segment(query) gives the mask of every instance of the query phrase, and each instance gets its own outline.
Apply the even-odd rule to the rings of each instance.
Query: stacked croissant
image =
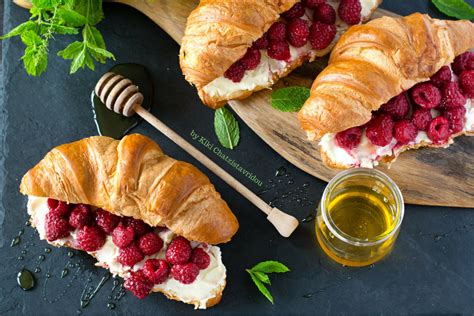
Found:
[[[216,109],[231,100],[244,98],[261,89],[270,88],[278,80],[306,61],[310,61],[332,51],[327,68],[320,73],[312,85],[310,97],[297,115],[310,140],[319,140],[323,163],[332,168],[373,167],[381,162],[390,163],[403,151],[424,146],[447,147],[456,136],[474,133],[474,108],[470,105],[474,92],[474,56],[469,50],[474,47],[474,37],[465,35],[474,32],[474,24],[469,21],[451,21],[437,20],[418,13],[403,18],[381,17],[362,25],[382,1],[352,0],[332,1],[318,0],[265,2],[247,1],[219,1],[203,0],[189,17],[180,53],[180,64],[186,79],[195,86],[204,104]]]

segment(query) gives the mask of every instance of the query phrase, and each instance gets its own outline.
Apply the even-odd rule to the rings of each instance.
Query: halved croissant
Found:
[[[311,95],[298,114],[299,120],[309,139],[313,140],[365,124],[371,119],[373,111],[377,110],[391,99],[418,83],[427,81],[443,66],[449,65],[456,57],[474,46],[474,24],[469,21],[449,21],[433,19],[426,15],[416,13],[403,18],[385,17],[373,20],[364,25],[351,27],[341,38],[331,53],[329,64],[318,76],[311,87]],[[336,161],[334,153],[330,155],[327,145],[322,151],[323,161],[333,167],[346,168],[350,166]],[[404,146],[386,157],[391,162],[401,151],[426,145],[437,146],[441,145],[422,141],[414,146]],[[453,137],[463,133],[455,133]]]
[[[108,137],[98,136],[83,139],[72,143],[59,146],[50,151],[38,164],[26,173],[21,182],[20,189],[22,194],[40,197],[47,197],[70,203],[82,203],[101,208],[120,216],[128,216],[142,220],[153,227],[165,226],[175,233],[193,241],[215,244],[228,242],[238,229],[238,221],[225,202],[206,176],[189,163],[177,161],[165,155],[157,144],[145,136],[134,134],[125,137],[119,141]]]
[[[228,68],[238,60],[243,57],[247,50],[257,40],[263,36],[273,23],[280,19],[280,15],[294,6],[299,0],[260,1],[252,0],[201,0],[199,6],[192,12],[188,18],[180,52],[180,65],[186,80],[195,86],[202,101],[211,108],[219,108],[232,99],[244,99],[256,91],[271,87],[278,79],[285,76],[304,62],[327,54],[342,33],[347,29],[347,25],[338,18],[336,22],[337,28],[337,34],[329,46],[321,50],[313,50],[309,44],[305,48],[307,52],[290,59],[291,60],[275,73],[269,70],[264,73],[265,80],[259,79],[258,83],[253,83],[248,87],[243,88],[238,86],[230,80],[226,79],[222,82],[216,83],[216,87],[211,86],[216,79],[221,79]],[[361,2],[363,7],[361,14],[362,22],[366,21],[382,0],[366,0]],[[340,1],[328,0],[329,4],[337,9]],[[219,91],[222,84],[229,87],[229,91]],[[312,18],[312,10],[306,9],[306,16]],[[267,58],[266,53],[262,53],[262,58]],[[280,61],[272,60],[272,62],[279,63]],[[293,47],[293,51],[299,51]]]

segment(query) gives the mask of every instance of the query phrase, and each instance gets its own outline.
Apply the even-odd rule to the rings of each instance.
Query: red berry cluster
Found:
[[[268,30],[260,39],[256,40],[243,57],[232,65],[223,75],[234,82],[241,82],[246,70],[251,70],[256,68],[260,62],[261,56],[259,50],[266,50],[267,54],[270,58],[282,61],[289,61],[291,57],[290,50],[290,45],[294,47],[302,47],[309,41],[313,49],[318,50],[326,49],[333,41],[336,35],[336,10],[324,0],[305,0],[297,3],[287,11],[281,14],[281,19],[273,24]],[[361,7],[360,0],[341,0],[338,9],[339,17],[345,22],[350,25],[359,23],[361,19]],[[307,9],[311,10],[312,14],[305,16]]]
[[[374,114],[372,119],[366,125],[366,137],[376,146],[387,146],[395,137],[398,146],[407,144],[415,139],[419,131],[425,131],[429,139],[436,144],[445,143],[451,135],[461,132],[464,128],[466,111],[465,105],[467,98],[474,98],[474,53],[467,52],[455,58],[451,67],[445,65],[427,82],[417,84],[406,93],[405,92],[393,98],[385,104]],[[356,127],[336,134],[336,143],[341,147],[347,150],[351,150],[357,147],[360,143],[363,127]],[[410,104],[407,94],[411,97],[413,104],[410,112]],[[459,80],[453,80],[452,70]],[[432,115],[432,109],[434,109],[439,115]]]
[[[165,253],[165,259],[147,259],[142,269],[132,272],[130,276],[124,283],[125,287],[133,293],[139,298],[144,298],[150,292],[154,285],[163,283],[168,279],[169,275],[181,283],[186,284],[192,284],[196,279],[200,270],[205,269],[210,265],[210,256],[203,248],[196,248],[192,249],[190,242],[183,237],[179,236],[172,240]],[[142,237],[149,236],[150,232]]]

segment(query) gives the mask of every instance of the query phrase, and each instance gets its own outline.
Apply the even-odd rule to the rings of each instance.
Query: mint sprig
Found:
[[[310,95],[310,89],[305,87],[296,87],[290,87],[278,89],[273,91],[271,97],[271,103],[272,107],[283,112],[296,112],[300,110],[303,105]]]
[[[459,19],[474,20],[474,8],[469,4],[463,0],[432,0],[432,2],[437,8],[439,10],[443,13],[451,17]]]
[[[57,54],[61,57],[72,60],[70,69],[70,73],[75,73],[78,69],[87,67],[94,70],[94,60],[103,64],[108,58],[115,59],[113,54],[106,50],[105,41],[95,25],[105,18],[102,9],[102,0],[31,0],[30,20],[22,23],[0,38],[4,39],[16,36],[20,36],[26,47],[25,52],[21,59],[28,74],[35,76],[41,75],[47,69],[49,49],[49,43],[58,35],[69,35],[82,34],[82,41],[75,41]]]
[[[223,107],[215,111],[214,122],[215,132],[221,145],[226,148],[230,149],[234,149],[237,145],[240,139],[240,132],[237,120],[234,117],[230,111],[227,108]]]
[[[267,261],[261,262],[256,265],[253,268],[245,270],[249,273],[252,280],[262,294],[274,305],[274,299],[270,292],[265,285],[266,284],[271,285],[270,277],[266,274],[273,273],[284,273],[290,271],[288,267],[281,263],[277,261],[269,260],[271,261]]]

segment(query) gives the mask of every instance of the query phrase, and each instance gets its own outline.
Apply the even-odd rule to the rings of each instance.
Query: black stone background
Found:
[[[170,156],[194,163],[209,176],[240,220],[240,230],[231,242],[222,246],[223,258],[228,270],[228,284],[221,303],[205,313],[212,314],[258,314],[423,313],[472,313],[474,309],[474,271],[472,267],[474,256],[474,214],[472,209],[461,209],[407,205],[405,217],[396,247],[390,256],[372,267],[360,268],[347,268],[333,262],[322,253],[315,241],[313,223],[302,224],[290,239],[281,238],[256,208],[149,125],[143,124],[134,130],[155,139]],[[23,266],[33,271],[46,245],[31,228],[23,226],[27,219],[25,198],[17,192],[21,176],[53,146],[96,134],[89,103],[90,93],[96,81],[114,62],[98,66],[95,72],[84,71],[68,76],[69,63],[51,54],[48,71],[39,78],[27,77],[19,60],[24,48],[19,39],[2,41],[3,48],[0,130],[0,185],[2,197],[0,208],[0,296],[0,314],[54,315],[65,314],[187,314],[194,311],[191,306],[168,300],[158,293],[140,301],[128,293],[118,303],[109,298],[113,284],[112,280],[107,281],[87,308],[80,309],[81,292],[98,284],[106,270],[95,268],[87,255],[76,252],[71,260],[66,249],[54,249],[39,265],[42,271],[36,274],[37,285],[31,292],[23,292],[16,284],[15,275]],[[178,45],[159,28],[139,12],[119,4],[105,4],[106,19],[99,27],[118,62],[136,62],[146,65],[153,75],[156,92],[153,113],[191,142],[190,131],[194,130],[216,144],[212,111],[201,105],[195,91],[184,80],[178,67]],[[279,198],[282,209],[301,219],[314,212],[325,183],[306,174],[290,165],[239,120],[242,138],[237,149],[223,151],[268,184],[270,179],[277,185],[261,196],[267,201]],[[257,291],[244,270],[265,259],[279,260],[292,268],[290,273],[273,276],[270,288],[276,302],[273,306]],[[386,0],[381,7],[403,14],[419,11],[442,17],[427,0],[407,1]],[[8,30],[28,18],[28,13],[7,0],[4,4],[4,28]],[[201,150],[255,192],[262,190],[203,147],[194,142]],[[306,183],[310,184],[299,197],[308,199],[302,206],[292,199],[294,193],[285,198],[280,197]],[[60,37],[52,43],[51,52],[58,52],[72,39]],[[80,268],[71,268],[67,277],[60,278],[61,270],[70,261]],[[18,246],[10,247],[10,242],[23,227],[24,233]],[[275,171],[282,166],[287,169],[289,177],[275,177]],[[116,308],[111,311],[106,308],[107,302],[115,302]]]

